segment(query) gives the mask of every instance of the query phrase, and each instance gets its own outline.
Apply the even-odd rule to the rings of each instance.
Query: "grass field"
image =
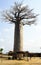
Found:
[[[38,57],[34,58],[34,57],[30,59],[32,60],[27,61],[26,59],[24,60],[8,60],[0,58],[0,65],[41,65],[41,58]]]

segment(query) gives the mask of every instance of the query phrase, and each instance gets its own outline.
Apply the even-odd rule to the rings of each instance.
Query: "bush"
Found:
[[[8,57],[8,60],[11,60],[12,58],[13,57]]]

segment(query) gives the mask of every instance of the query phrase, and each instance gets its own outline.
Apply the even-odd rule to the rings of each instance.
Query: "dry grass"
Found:
[[[37,58],[32,57],[34,58],[30,58],[32,59],[28,61],[26,59],[24,60],[12,60],[0,59],[0,65],[41,65],[41,58],[37,57],[39,58],[36,57]]]

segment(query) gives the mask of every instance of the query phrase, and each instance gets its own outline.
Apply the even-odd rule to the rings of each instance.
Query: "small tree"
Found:
[[[3,48],[0,48],[0,54],[2,54]]]
[[[3,48],[0,48],[0,52],[1,56],[0,55],[1,59],[1,63],[2,61],[2,54]]]

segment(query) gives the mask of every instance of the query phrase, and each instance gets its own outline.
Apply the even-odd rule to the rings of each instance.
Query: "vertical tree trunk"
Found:
[[[14,43],[14,52],[24,51],[23,50],[23,26],[20,24],[16,23],[15,26],[15,32]]]
[[[23,25],[18,23],[15,23],[15,31],[14,35],[15,33],[14,40],[14,50],[13,59],[17,59],[17,55],[16,52],[20,52],[23,51]]]

